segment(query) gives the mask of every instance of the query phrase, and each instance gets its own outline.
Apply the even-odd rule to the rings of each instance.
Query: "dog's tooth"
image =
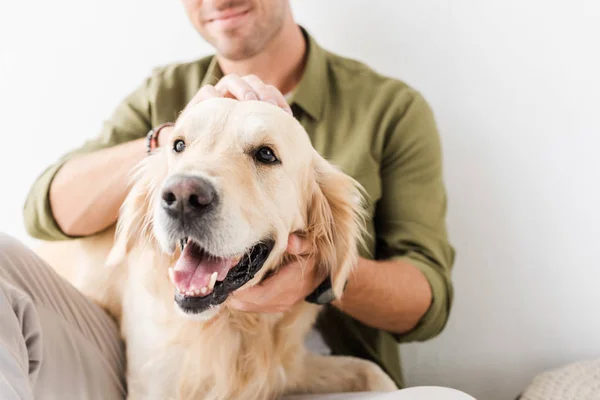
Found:
[[[201,295],[202,294],[206,294],[208,290],[209,289],[205,286],[206,287],[202,287],[200,290]]]
[[[216,271],[211,274],[210,279],[208,286],[208,288],[209,290],[213,290],[216,283],[218,273]]]
[[[174,275],[174,270],[171,266],[168,270],[168,275],[170,280],[172,284],[175,284]]]

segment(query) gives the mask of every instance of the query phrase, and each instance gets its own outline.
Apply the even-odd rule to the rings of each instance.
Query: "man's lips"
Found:
[[[217,24],[223,26],[227,26],[232,25],[237,23],[250,12],[250,9],[229,9],[222,12],[207,19],[207,22]]]

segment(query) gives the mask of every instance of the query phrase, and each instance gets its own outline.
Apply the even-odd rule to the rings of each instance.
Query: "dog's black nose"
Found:
[[[218,197],[215,189],[212,183],[206,179],[201,177],[186,175],[175,175],[167,180],[163,189],[162,196],[162,206],[165,211],[173,217],[181,217],[185,215],[195,216],[199,216],[214,208],[217,202]]]

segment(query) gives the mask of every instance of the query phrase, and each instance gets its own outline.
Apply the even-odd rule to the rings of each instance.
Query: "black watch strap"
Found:
[[[335,300],[335,296],[332,285],[331,278],[328,276],[314,291],[305,298],[307,302],[320,305],[327,304]]]

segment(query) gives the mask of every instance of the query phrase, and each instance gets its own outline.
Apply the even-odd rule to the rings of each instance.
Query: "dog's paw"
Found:
[[[389,392],[398,390],[398,388],[393,380],[377,365],[369,361],[362,361],[360,370],[359,370],[357,383],[361,386],[358,391],[375,392]]]

